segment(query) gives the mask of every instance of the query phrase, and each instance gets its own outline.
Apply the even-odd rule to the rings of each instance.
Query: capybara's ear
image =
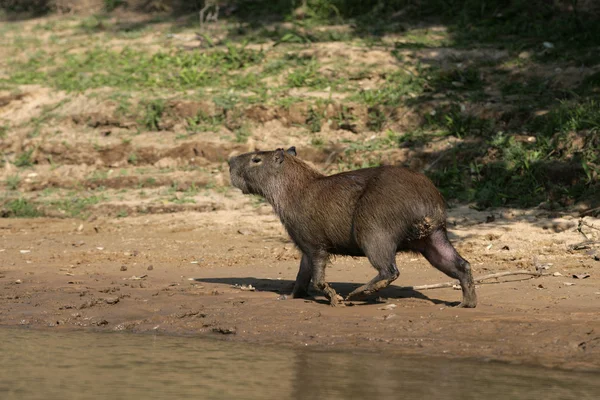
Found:
[[[297,155],[295,146],[293,146],[289,148],[286,151],[286,153],[292,155],[292,156],[296,156]]]
[[[274,151],[274,161],[278,163],[282,163],[284,160],[284,150],[283,148],[279,148]]]

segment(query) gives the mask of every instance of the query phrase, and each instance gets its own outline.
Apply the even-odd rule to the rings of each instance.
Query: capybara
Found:
[[[325,280],[325,268],[330,255],[366,256],[378,272],[375,278],[350,293],[345,300],[360,294],[368,295],[387,286],[400,276],[394,257],[398,251],[409,251],[421,253],[434,267],[460,282],[463,298],[458,307],[476,307],[477,299],[470,264],[459,255],[447,238],[445,201],[431,181],[421,173],[397,166],[384,166],[354,170],[328,176],[323,175],[297,157],[295,147],[285,150],[257,151],[232,157],[229,161],[232,184],[246,194],[256,194],[262,196],[270,203],[296,245],[302,252],[300,267],[293,290],[293,297],[305,297],[311,278],[316,288],[324,293],[332,305],[338,305],[342,299]]]

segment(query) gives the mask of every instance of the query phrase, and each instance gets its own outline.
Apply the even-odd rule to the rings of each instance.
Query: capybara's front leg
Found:
[[[321,253],[311,256],[312,273],[313,283],[318,290],[323,292],[330,302],[330,305],[333,306],[344,305],[342,302],[343,298],[337,294],[335,290],[325,281],[325,269],[328,259],[329,254],[322,254]]]
[[[309,257],[303,253],[299,269],[293,289],[292,294],[292,298],[305,298],[308,294],[308,290],[310,282],[312,278],[312,266]]]

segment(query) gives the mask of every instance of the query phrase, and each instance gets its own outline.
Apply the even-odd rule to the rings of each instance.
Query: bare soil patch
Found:
[[[461,294],[451,288],[420,292],[400,287],[448,280],[416,255],[398,255],[401,275],[396,284],[367,301],[356,301],[343,308],[331,308],[319,293],[307,300],[287,298],[299,265],[299,255],[268,208],[243,206],[245,198],[240,196],[241,208],[220,211],[192,212],[143,216],[115,219],[104,217],[89,221],[64,219],[0,220],[0,288],[0,325],[15,325],[47,329],[86,329],[135,332],[156,331],[178,334],[226,334],[234,340],[334,349],[359,348],[396,353],[476,358],[585,369],[600,369],[600,320],[598,313],[600,265],[597,248],[569,250],[582,239],[570,217],[549,220],[546,213],[496,209],[492,223],[489,214],[462,207],[451,211],[451,236],[461,253],[472,263],[476,276],[508,270],[544,268],[553,275],[535,279],[507,278],[508,282],[478,285],[480,304],[475,310],[453,309]],[[346,293],[369,279],[374,272],[364,259],[338,258],[328,270],[328,279],[339,292]],[[573,274],[589,274],[590,278],[574,279]]]

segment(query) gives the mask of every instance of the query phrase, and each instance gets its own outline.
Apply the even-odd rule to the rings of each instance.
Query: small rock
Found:
[[[31,250],[20,250],[20,253],[23,254],[27,254],[31,252]]]
[[[581,273],[583,274],[574,274],[571,276],[575,279],[585,279],[590,277],[590,274],[586,273]]]
[[[120,271],[127,271],[127,266],[123,265],[120,267]]]
[[[145,274],[140,276],[134,276],[136,275],[129,277],[131,278],[125,278],[123,279],[134,280],[141,280],[147,277],[148,275]]]
[[[288,296],[287,298],[287,295],[281,295],[277,297],[277,300],[287,300]]]
[[[503,250],[510,250],[509,246],[506,245],[501,248]]]
[[[518,58],[521,59],[527,59],[531,58],[531,53],[527,51],[522,51],[524,52],[519,53]]]
[[[152,269],[153,271],[153,265],[149,265],[147,268],[147,270],[151,271]]]
[[[547,49],[551,49],[554,48],[554,44],[550,42],[543,42],[543,46]]]
[[[592,258],[596,261],[600,261],[600,256],[598,255],[596,255]]]
[[[486,217],[486,223],[490,223],[495,221],[495,215],[492,214],[492,215]]]
[[[395,304],[388,304],[384,306],[379,308],[381,310],[391,310],[396,308],[398,306]]]
[[[558,276],[562,276],[563,275],[559,272],[555,272],[551,275],[558,277]]]
[[[254,291],[257,289],[250,284],[248,285],[242,285],[236,284],[231,287],[237,289],[244,291]]]
[[[81,232],[82,231],[84,227],[83,224],[80,224],[77,229],[78,232]]]
[[[566,286],[571,286],[575,285],[575,283],[569,282],[564,282],[562,283]]]
[[[101,320],[94,323],[97,326],[101,326],[108,325],[108,321],[104,319]]]
[[[89,300],[81,304],[78,308],[79,310],[93,307],[97,303],[96,300]]]
[[[239,234],[244,235],[248,235],[252,234],[252,232],[248,230],[242,229],[240,229],[236,232]]]
[[[393,314],[390,314],[385,316],[384,315],[383,319],[386,320],[394,318],[397,315]]]
[[[108,304],[112,305],[116,304],[120,301],[118,297],[113,297],[109,298],[105,298],[104,301]]]
[[[22,282],[22,280],[20,279],[18,279],[13,283],[17,284],[21,284]]]
[[[234,334],[236,333],[236,329],[235,327],[227,328],[217,327],[212,330],[215,333],[226,334],[224,335],[230,334]]]

